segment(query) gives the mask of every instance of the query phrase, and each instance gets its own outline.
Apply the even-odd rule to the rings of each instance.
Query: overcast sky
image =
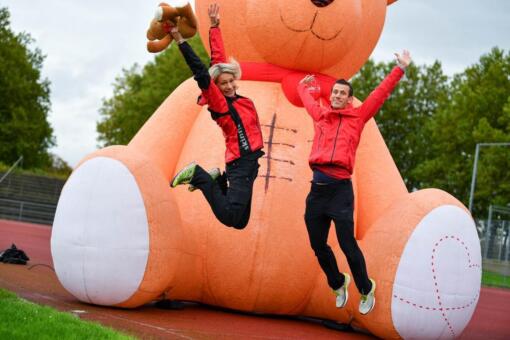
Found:
[[[82,157],[97,149],[96,122],[100,119],[99,110],[103,98],[111,97],[113,90],[112,84],[123,68],[129,68],[135,63],[143,65],[154,58],[145,49],[146,40],[145,33],[149,22],[159,1],[131,0],[0,0],[0,7],[7,7],[11,14],[11,28],[16,32],[26,31],[36,40],[35,45],[47,56],[43,68],[43,76],[51,81],[51,99],[52,107],[49,118],[59,145],[51,150],[74,167]],[[508,51],[510,47],[510,0],[400,0],[389,8],[385,26],[382,36],[372,56],[377,61],[389,61],[394,52],[406,48],[410,50],[415,62],[419,64],[429,64],[436,60],[441,61],[445,72],[449,75],[463,71],[468,66],[476,63],[481,55],[490,51],[491,47],[498,46]]]

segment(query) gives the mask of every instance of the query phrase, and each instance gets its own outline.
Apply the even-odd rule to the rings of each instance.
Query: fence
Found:
[[[24,221],[34,223],[51,225],[53,222],[56,206],[51,204],[42,204],[23,201],[6,199],[0,198],[0,219],[4,219]]]
[[[9,173],[0,184],[0,218],[16,220],[51,225],[53,221],[57,203],[65,180],[50,178],[43,176],[29,175]],[[3,173],[0,173],[1,178]]]
[[[487,220],[479,220],[477,224],[480,237],[484,275],[484,279],[495,282],[488,282],[491,284],[510,287],[510,209],[506,207],[491,206],[489,208],[489,215]]]

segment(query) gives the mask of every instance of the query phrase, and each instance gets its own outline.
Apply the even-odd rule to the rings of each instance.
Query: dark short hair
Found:
[[[350,82],[349,82],[344,79],[339,79],[334,83],[336,84],[347,85],[349,88],[349,97],[352,97],[353,95],[353,88]]]

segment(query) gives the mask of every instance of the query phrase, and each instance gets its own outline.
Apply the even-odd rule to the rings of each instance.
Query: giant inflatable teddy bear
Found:
[[[294,88],[305,73],[316,73],[326,99],[333,79],[352,77],[365,62],[379,39],[390,0],[287,0],[273,1],[251,0],[215,0],[221,7],[222,29],[227,52],[242,63],[244,81],[239,81],[239,93],[253,99],[259,113],[265,141],[265,153],[254,189],[251,222],[243,231],[225,227],[217,222],[202,194],[189,192],[184,188],[170,189],[168,183],[177,170],[194,160],[206,167],[220,166],[223,162],[224,144],[221,133],[206,110],[195,103],[200,90],[192,79],[185,81],[162,104],[127,146],[113,146],[94,152],[83,159],[63,188],[54,223],[51,244],[56,273],[63,286],[80,300],[90,303],[130,308],[142,305],[163,295],[173,299],[192,300],[249,312],[311,316],[352,324],[382,338],[451,338],[459,336],[471,318],[479,297],[481,275],[479,242],[473,220],[465,207],[448,193],[433,188],[409,193],[373,120],[367,124],[358,149],[354,174],[356,236],[365,256],[369,273],[378,283],[376,308],[366,316],[358,313],[359,295],[352,284],[348,305],[342,309],[335,308],[334,297],[309,245],[303,215],[311,174],[307,161],[313,135],[312,121],[300,104]],[[196,0],[196,8],[202,40],[207,42],[208,26],[207,7],[213,0]],[[349,267],[336,242],[332,241],[333,249],[343,271]],[[334,240],[334,229],[329,238]]]

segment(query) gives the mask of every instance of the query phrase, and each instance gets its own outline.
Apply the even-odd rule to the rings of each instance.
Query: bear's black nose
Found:
[[[311,0],[311,1],[315,6],[320,7],[325,7],[332,3],[335,0]]]

